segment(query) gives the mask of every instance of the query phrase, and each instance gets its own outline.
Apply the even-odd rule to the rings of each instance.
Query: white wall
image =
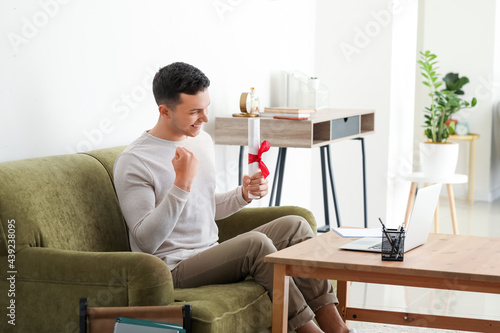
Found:
[[[392,9],[390,0],[366,1],[340,1],[318,0],[317,6],[316,61],[316,75],[330,88],[330,103],[333,107],[375,109],[375,134],[365,137],[367,168],[368,211],[369,225],[375,228],[378,224],[377,217],[385,218],[388,159],[388,145],[391,63]],[[332,160],[342,221],[344,225],[363,226],[362,185],[361,153],[359,141],[351,140],[332,145]],[[321,180],[318,166],[313,183],[313,193],[321,194]],[[322,201],[318,200],[313,207],[318,220],[322,215]],[[330,212],[331,223],[335,224],[332,204]],[[315,163],[319,163],[319,152],[315,154]]]
[[[480,134],[480,138],[477,142],[475,180],[475,200],[495,200],[491,168],[492,154],[492,113],[494,98],[495,78],[495,63],[498,59],[499,54],[495,54],[495,44],[500,43],[498,32],[495,37],[495,24],[500,18],[497,13],[498,0],[486,0],[473,2],[465,0],[420,0],[423,7],[420,31],[422,42],[422,50],[430,50],[437,55],[440,66],[439,72],[443,76],[449,72],[457,72],[462,76],[467,76],[471,82],[464,87],[465,98],[469,100],[474,96],[478,99],[478,105],[472,110],[464,110],[456,114],[456,119],[470,122],[470,132]],[[428,105],[428,92],[421,83],[421,78],[417,77],[415,116],[415,148],[418,152],[417,143],[423,141],[422,130],[424,106]],[[469,148],[467,143],[460,143],[459,161],[457,167],[457,173],[468,173]],[[455,185],[454,189],[457,196],[466,196],[467,185]],[[417,160],[414,168],[420,168]]]
[[[500,0],[496,0],[496,9],[495,14],[496,18],[495,23],[495,35],[494,39],[495,43],[494,60],[494,67],[493,82],[491,87],[494,103],[494,115],[492,124],[493,130],[492,155],[491,172],[491,189],[493,198],[500,198]]]
[[[205,128],[212,135],[214,116],[226,116],[238,111],[240,94],[251,86],[255,86],[264,105],[272,103],[278,89],[280,71],[297,69],[307,72],[314,68],[314,39],[315,3],[307,1],[234,1],[224,0],[202,1],[116,1],[94,2],[48,0],[16,2],[11,0],[0,3],[1,27],[0,76],[0,161],[85,151],[129,143],[143,131],[152,127],[157,119],[157,110],[150,88],[153,75],[158,68],[174,61],[185,61],[201,68],[211,79],[211,94],[210,121]],[[237,149],[217,146],[219,189],[224,190],[236,184]],[[309,191],[305,191],[302,197],[288,191],[285,196],[293,196],[291,203],[305,202],[308,207]],[[266,157],[272,171],[276,153],[274,148]],[[291,152],[288,165],[300,164],[301,159]],[[293,176],[296,168],[290,167],[287,174]]]
[[[213,135],[215,117],[239,112],[240,93],[255,86],[264,106],[277,103],[281,70],[311,72],[314,68],[316,2],[312,1],[266,0],[253,1],[231,0],[193,0],[103,1],[33,0],[22,1],[5,0],[0,6],[0,73],[0,162],[35,157],[69,153],[127,144],[156,123],[157,109],[151,91],[152,78],[157,69],[174,61],[188,62],[202,69],[211,80],[210,121],[204,129]],[[289,150],[282,204],[293,204],[310,208],[310,150]],[[216,146],[219,191],[229,189],[237,184],[237,147]],[[277,151],[274,147],[265,158],[273,174]],[[288,186],[296,178],[302,178],[305,189],[298,191]],[[268,198],[252,205],[267,205]]]
[[[269,101],[271,78],[275,72],[292,66],[306,70],[312,68],[313,56],[310,52],[313,44],[315,4],[301,1],[275,1],[265,0],[249,2],[220,0],[208,1],[122,1],[90,2],[54,0],[34,1],[2,1],[0,13],[3,24],[1,28],[1,103],[0,161],[86,150],[128,143],[155,123],[157,113],[150,87],[152,76],[158,68],[174,61],[185,61],[200,67],[212,80],[211,94],[212,98],[211,117],[230,114],[238,108],[239,94],[251,86],[257,86],[265,103]],[[213,129],[213,122],[206,127],[209,132]],[[295,24],[300,20],[304,25]]]
[[[418,0],[404,1],[402,6],[397,10],[393,20],[392,61],[391,84],[391,99],[389,131],[389,169],[387,196],[387,221],[404,221],[409,192],[410,182],[401,179],[400,174],[412,172],[413,160],[413,128],[415,97],[415,79],[416,73],[415,54],[417,54],[418,34],[418,15],[419,11]]]

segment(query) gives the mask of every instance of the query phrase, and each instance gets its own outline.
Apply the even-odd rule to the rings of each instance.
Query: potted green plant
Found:
[[[420,144],[420,159],[423,173],[427,176],[432,177],[445,177],[448,175],[452,175],[455,171],[458,158],[458,144],[447,142],[448,137],[455,129],[455,122],[450,122],[451,116],[460,110],[466,108],[472,108],[478,103],[474,96],[470,102],[460,97],[465,94],[462,89],[470,80],[466,77],[460,77],[458,73],[449,73],[440,81],[437,72],[438,66],[437,56],[429,51],[420,52],[420,59],[418,62],[421,70],[421,74],[424,78],[423,84],[429,88],[429,95],[431,98],[430,106],[425,108],[425,120],[424,124],[425,130],[425,136],[430,140]],[[445,89],[438,90],[444,83]]]

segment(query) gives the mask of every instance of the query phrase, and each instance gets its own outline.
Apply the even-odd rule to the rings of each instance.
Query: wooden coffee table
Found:
[[[288,284],[291,276],[313,278],[334,279],[338,280],[337,295],[339,301],[338,310],[345,321],[351,320],[402,325],[480,332],[500,332],[500,321],[376,310],[349,307],[349,281],[394,285],[500,294],[500,238],[439,234],[430,234],[427,243],[405,254],[403,262],[393,262],[381,261],[381,254],[375,253],[340,250],[338,246],[352,241],[352,238],[343,238],[332,231],[317,237],[267,256],[264,261],[274,264],[273,319],[273,332],[287,332]]]

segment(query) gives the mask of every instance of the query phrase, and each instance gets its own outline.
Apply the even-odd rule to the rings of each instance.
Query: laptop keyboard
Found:
[[[382,243],[377,243],[377,244],[370,246],[369,249],[380,250],[381,250],[382,246]]]

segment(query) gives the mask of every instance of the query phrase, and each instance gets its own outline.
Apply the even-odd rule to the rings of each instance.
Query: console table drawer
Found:
[[[331,140],[333,140],[341,138],[359,134],[359,116],[354,116],[345,118],[335,119],[331,121]]]

